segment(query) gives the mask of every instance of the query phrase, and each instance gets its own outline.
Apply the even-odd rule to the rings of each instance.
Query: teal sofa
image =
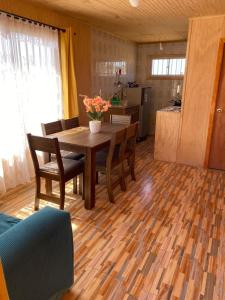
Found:
[[[2,261],[3,268],[10,300],[52,300],[60,299],[65,291],[70,288],[73,283],[74,278],[73,245],[73,241],[70,214],[67,212],[47,207],[22,220],[0,213],[0,257]]]

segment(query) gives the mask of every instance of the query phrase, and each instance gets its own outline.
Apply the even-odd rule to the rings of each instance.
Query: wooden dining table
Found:
[[[108,146],[112,137],[113,133],[117,132],[127,127],[126,125],[118,124],[103,123],[101,129],[100,133],[91,133],[88,127],[78,127],[49,135],[48,137],[57,137],[59,142],[60,149],[73,152],[85,154],[85,180],[84,189],[85,205],[84,203],[86,209],[92,209],[95,205],[95,192],[96,170],[96,152]]]

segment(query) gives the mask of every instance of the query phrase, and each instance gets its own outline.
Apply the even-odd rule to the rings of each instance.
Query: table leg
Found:
[[[95,189],[96,163],[96,154],[94,150],[90,148],[88,148],[86,152],[85,161],[85,188],[84,186],[85,192],[85,208],[88,209],[95,207]]]

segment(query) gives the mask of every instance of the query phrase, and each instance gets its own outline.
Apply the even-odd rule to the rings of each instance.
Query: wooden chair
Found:
[[[59,132],[63,131],[63,128],[60,120],[59,120],[57,121],[56,121],[48,123],[43,123],[41,124],[43,135],[45,136]]]
[[[48,135],[63,131],[64,130],[62,124],[63,123],[59,120],[56,121],[48,123],[43,123],[41,124],[43,136],[48,136]],[[61,156],[66,159],[70,159],[77,160],[81,159],[85,156],[81,153],[71,152],[63,150],[61,150]],[[47,162],[54,160],[55,160],[55,155],[44,155],[44,161]],[[52,185],[50,180],[46,179],[46,189],[49,191],[47,192],[51,192],[52,188]],[[76,194],[77,190],[77,177],[75,177],[74,180],[74,191]],[[79,187],[83,186],[82,185],[81,183],[82,179],[82,176],[79,176]],[[79,194],[82,194],[81,189],[80,187],[79,190]]]
[[[78,117],[75,117],[67,119],[62,119],[61,122],[63,130],[66,130],[74,128],[79,127],[79,119]],[[82,191],[83,186],[80,184],[79,185],[79,193],[80,195],[83,194],[83,189]],[[79,183],[83,182],[82,175],[80,175],[79,178]],[[81,153],[79,155],[79,159],[83,158],[85,155]]]
[[[111,115],[111,123],[114,124],[123,124],[129,126],[131,123],[131,116],[129,115]]]
[[[62,119],[61,122],[63,130],[71,129],[74,128],[79,127],[79,119],[78,117],[75,117],[67,119]]]
[[[44,137],[34,136],[30,134],[27,134],[28,142],[34,166],[36,178],[35,208],[35,210],[39,210],[39,200],[41,199],[59,204],[60,205],[60,209],[64,209],[65,195],[65,183],[83,172],[84,168],[84,160],[78,160],[66,159],[62,158],[60,151],[58,140],[57,138],[52,138],[54,139]],[[60,196],[59,198],[51,194],[47,194],[41,193],[41,177],[51,181],[58,181],[60,189]],[[57,160],[43,164],[45,165],[40,166],[37,156],[36,151],[40,151],[45,153],[54,154]]]
[[[127,172],[124,171],[125,176],[131,175],[132,180],[136,180],[135,171],[135,152],[136,142],[138,131],[138,122],[137,122],[133,124],[132,124],[127,128],[126,133],[126,144],[124,156],[124,160],[127,160],[129,169],[128,170]]]
[[[119,183],[120,185],[122,190],[125,191],[126,187],[123,174],[123,164],[125,148],[126,129],[124,129],[114,134],[111,140],[110,145],[108,149],[105,149],[96,153],[96,176],[99,172],[107,174],[106,175],[106,179],[108,195],[110,202],[114,202],[113,190]],[[111,173],[112,175],[112,170],[114,169],[117,168],[119,173],[119,177],[117,181],[112,182]]]
[[[45,137],[51,134],[52,134],[63,131],[64,130],[62,124],[60,120],[56,121],[48,123],[43,123],[41,124],[42,128],[42,132]],[[72,152],[66,151],[61,151],[61,154],[63,158],[73,159],[77,160],[82,158],[84,154]]]

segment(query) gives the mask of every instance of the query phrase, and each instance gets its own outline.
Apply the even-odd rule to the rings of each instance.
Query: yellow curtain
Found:
[[[74,56],[73,37],[73,33],[72,28],[68,28],[65,32],[60,31],[59,38],[60,36],[60,55],[61,65],[62,83],[62,87],[64,107],[64,117],[69,118],[80,115],[79,114],[78,102],[77,95],[77,88],[75,74]]]
[[[8,294],[5,280],[3,270],[2,264],[0,259],[0,299],[3,300],[9,300],[9,298]]]

